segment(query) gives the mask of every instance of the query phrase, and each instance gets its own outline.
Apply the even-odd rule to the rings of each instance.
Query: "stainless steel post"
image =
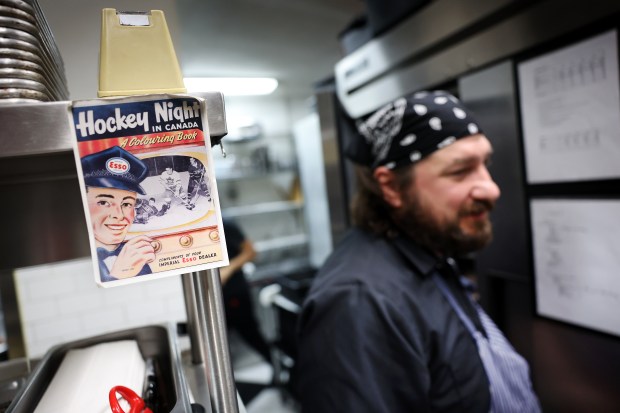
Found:
[[[198,307],[196,290],[195,286],[198,282],[193,278],[197,278],[199,273],[194,272],[182,275],[182,282],[187,318],[187,331],[190,339],[191,357],[192,364],[200,364],[205,363],[207,351],[206,330],[206,323],[200,321],[200,317]]]
[[[214,413],[239,413],[237,393],[233,375],[228,342],[224,306],[222,296],[219,269],[213,269],[184,275],[183,282],[184,292],[188,314],[188,326],[192,349],[192,358],[195,365],[204,362],[206,380],[211,398],[211,403]]]
[[[206,283],[206,301],[206,317],[209,357],[213,380],[210,384],[216,413],[239,413],[236,387],[234,381],[228,341],[224,306],[219,269],[218,268],[200,272],[201,281]]]

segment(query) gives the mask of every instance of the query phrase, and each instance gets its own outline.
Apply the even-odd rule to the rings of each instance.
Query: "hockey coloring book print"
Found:
[[[229,265],[213,168],[205,102],[201,99],[183,95],[148,95],[148,96],[78,101],[73,103],[70,114],[74,135],[74,150],[88,229],[96,282],[104,288]]]

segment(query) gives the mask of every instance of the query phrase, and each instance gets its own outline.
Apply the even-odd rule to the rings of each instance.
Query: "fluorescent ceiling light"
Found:
[[[188,93],[209,92],[217,91],[229,96],[234,95],[266,95],[271,93],[277,88],[278,84],[277,80],[272,78],[184,78],[184,82]]]

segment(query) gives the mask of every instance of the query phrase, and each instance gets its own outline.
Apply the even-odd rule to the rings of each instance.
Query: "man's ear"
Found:
[[[384,200],[393,208],[399,208],[403,205],[403,201],[401,193],[396,181],[394,172],[386,167],[382,166],[375,168],[373,176],[377,182],[381,191]]]

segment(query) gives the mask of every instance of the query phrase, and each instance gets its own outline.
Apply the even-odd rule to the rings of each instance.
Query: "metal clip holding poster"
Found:
[[[159,10],[153,10],[149,12],[119,12],[114,9],[105,8],[102,14],[102,27],[100,51],[99,97],[137,95],[155,93],[186,93],[181,72],[163,12]]]
[[[147,242],[144,247],[152,251],[156,263],[159,248],[166,249],[166,239],[156,237],[158,230],[177,242],[173,248],[189,251],[189,262],[174,269],[172,275],[182,273],[190,336],[201,338],[192,341],[193,373],[203,376],[200,381],[209,385],[204,394],[194,394],[195,401],[211,405],[213,413],[239,413],[239,406],[228,349],[224,311],[218,267],[228,263],[211,155],[211,144],[204,100],[186,95],[181,72],[162,11],[138,12],[118,12],[113,9],[103,9],[102,21],[99,84],[99,100],[75,102],[70,109],[71,123],[75,136],[74,150],[88,224],[93,260],[97,263],[97,247],[117,243],[115,237],[121,233],[143,232],[135,236],[155,238],[155,242]],[[123,217],[123,208],[128,210],[124,223],[96,222],[89,210],[87,186],[94,189],[90,197],[115,183],[136,196],[121,199],[115,215]],[[206,232],[205,243],[220,243],[221,253],[216,260],[201,268],[194,265],[192,250],[200,240],[192,232],[200,222],[216,226]],[[103,193],[103,198],[90,200],[95,206],[104,207],[112,203],[110,197]],[[111,239],[97,239],[94,233],[98,223]],[[138,218],[135,208],[138,199],[144,202],[144,213]],[[205,209],[198,219],[188,219],[200,211],[201,200]],[[148,280],[157,278],[136,274],[134,278]],[[206,173],[196,173],[203,166]],[[87,176],[87,167],[93,172]],[[125,285],[123,280],[115,285]],[[120,258],[107,257],[112,261]],[[168,257],[167,264],[174,258]]]

